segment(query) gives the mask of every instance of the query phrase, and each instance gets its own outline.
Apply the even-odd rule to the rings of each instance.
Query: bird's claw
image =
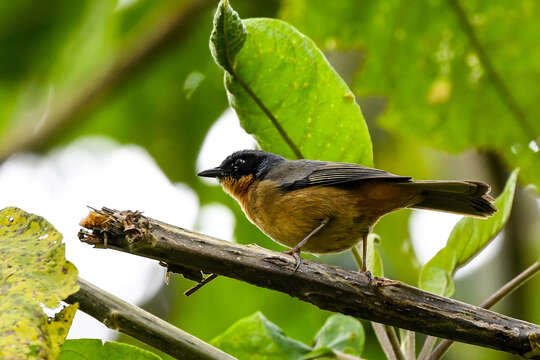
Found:
[[[291,255],[294,257],[295,261],[295,267],[293,273],[293,274],[296,273],[302,263],[302,259],[300,256],[300,251],[293,249],[282,252],[285,254]]]
[[[361,273],[365,274],[368,278],[369,282],[369,285],[372,285],[374,280],[374,278],[371,272],[372,271],[366,270]]]

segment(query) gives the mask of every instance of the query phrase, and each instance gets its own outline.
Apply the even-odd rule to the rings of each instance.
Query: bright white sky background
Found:
[[[208,205],[200,210],[197,195],[185,184],[171,183],[144,149],[134,145],[119,145],[109,139],[98,137],[88,137],[76,141],[44,156],[28,155],[16,155],[0,166],[0,188],[4,190],[0,199],[0,209],[9,206],[15,206],[44,217],[63,234],[66,245],[66,257],[77,266],[81,277],[131,303],[140,304],[151,298],[164,284],[165,270],[155,261],[111,250],[95,249],[79,241],[76,235],[79,229],[79,221],[88,214],[87,205],[98,208],[105,206],[118,209],[144,210],[145,215],[176,225],[228,240],[233,240],[234,217],[229,209],[220,204]],[[255,141],[240,126],[235,113],[229,109],[218,119],[207,135],[197,161],[197,171],[216,166],[229,154],[237,150],[255,147]],[[443,246],[453,226],[462,217],[449,214],[426,211],[414,211],[410,221],[410,230],[414,248],[422,264],[430,258]],[[73,338],[94,338],[111,339],[115,333],[89,316],[78,311],[68,337]],[[496,239],[479,257],[457,273],[462,276],[492,258],[500,247],[500,239]],[[215,179],[201,179],[216,184]]]

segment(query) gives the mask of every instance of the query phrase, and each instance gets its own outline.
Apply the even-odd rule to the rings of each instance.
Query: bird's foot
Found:
[[[368,270],[363,268],[360,272],[368,277],[369,283],[369,285],[372,285],[374,281],[374,278],[371,272],[371,271]]]
[[[294,257],[295,261],[295,267],[293,273],[293,274],[297,272],[298,269],[302,263],[302,259],[300,256],[300,249],[293,248],[293,249],[282,252],[285,254],[291,255]]]

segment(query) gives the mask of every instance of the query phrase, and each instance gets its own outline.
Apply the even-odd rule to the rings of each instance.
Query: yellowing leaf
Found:
[[[76,307],[71,306],[65,309],[54,319],[49,320],[42,310],[40,304],[53,308],[58,306],[60,301],[78,290],[77,282],[77,270],[73,265],[65,260],[61,234],[56,231],[53,226],[41,217],[27,213],[20,209],[11,207],[0,211],[0,281],[1,285],[0,298],[0,358],[27,359],[25,358],[54,359],[58,354],[59,348],[63,341],[71,323]]]

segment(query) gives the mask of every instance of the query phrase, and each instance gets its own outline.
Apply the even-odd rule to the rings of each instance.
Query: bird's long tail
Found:
[[[490,186],[482,182],[472,181],[413,181],[402,185],[413,188],[418,191],[418,201],[408,207],[413,208],[435,210],[483,218],[490,216],[498,210],[493,204],[494,199],[489,194]]]

